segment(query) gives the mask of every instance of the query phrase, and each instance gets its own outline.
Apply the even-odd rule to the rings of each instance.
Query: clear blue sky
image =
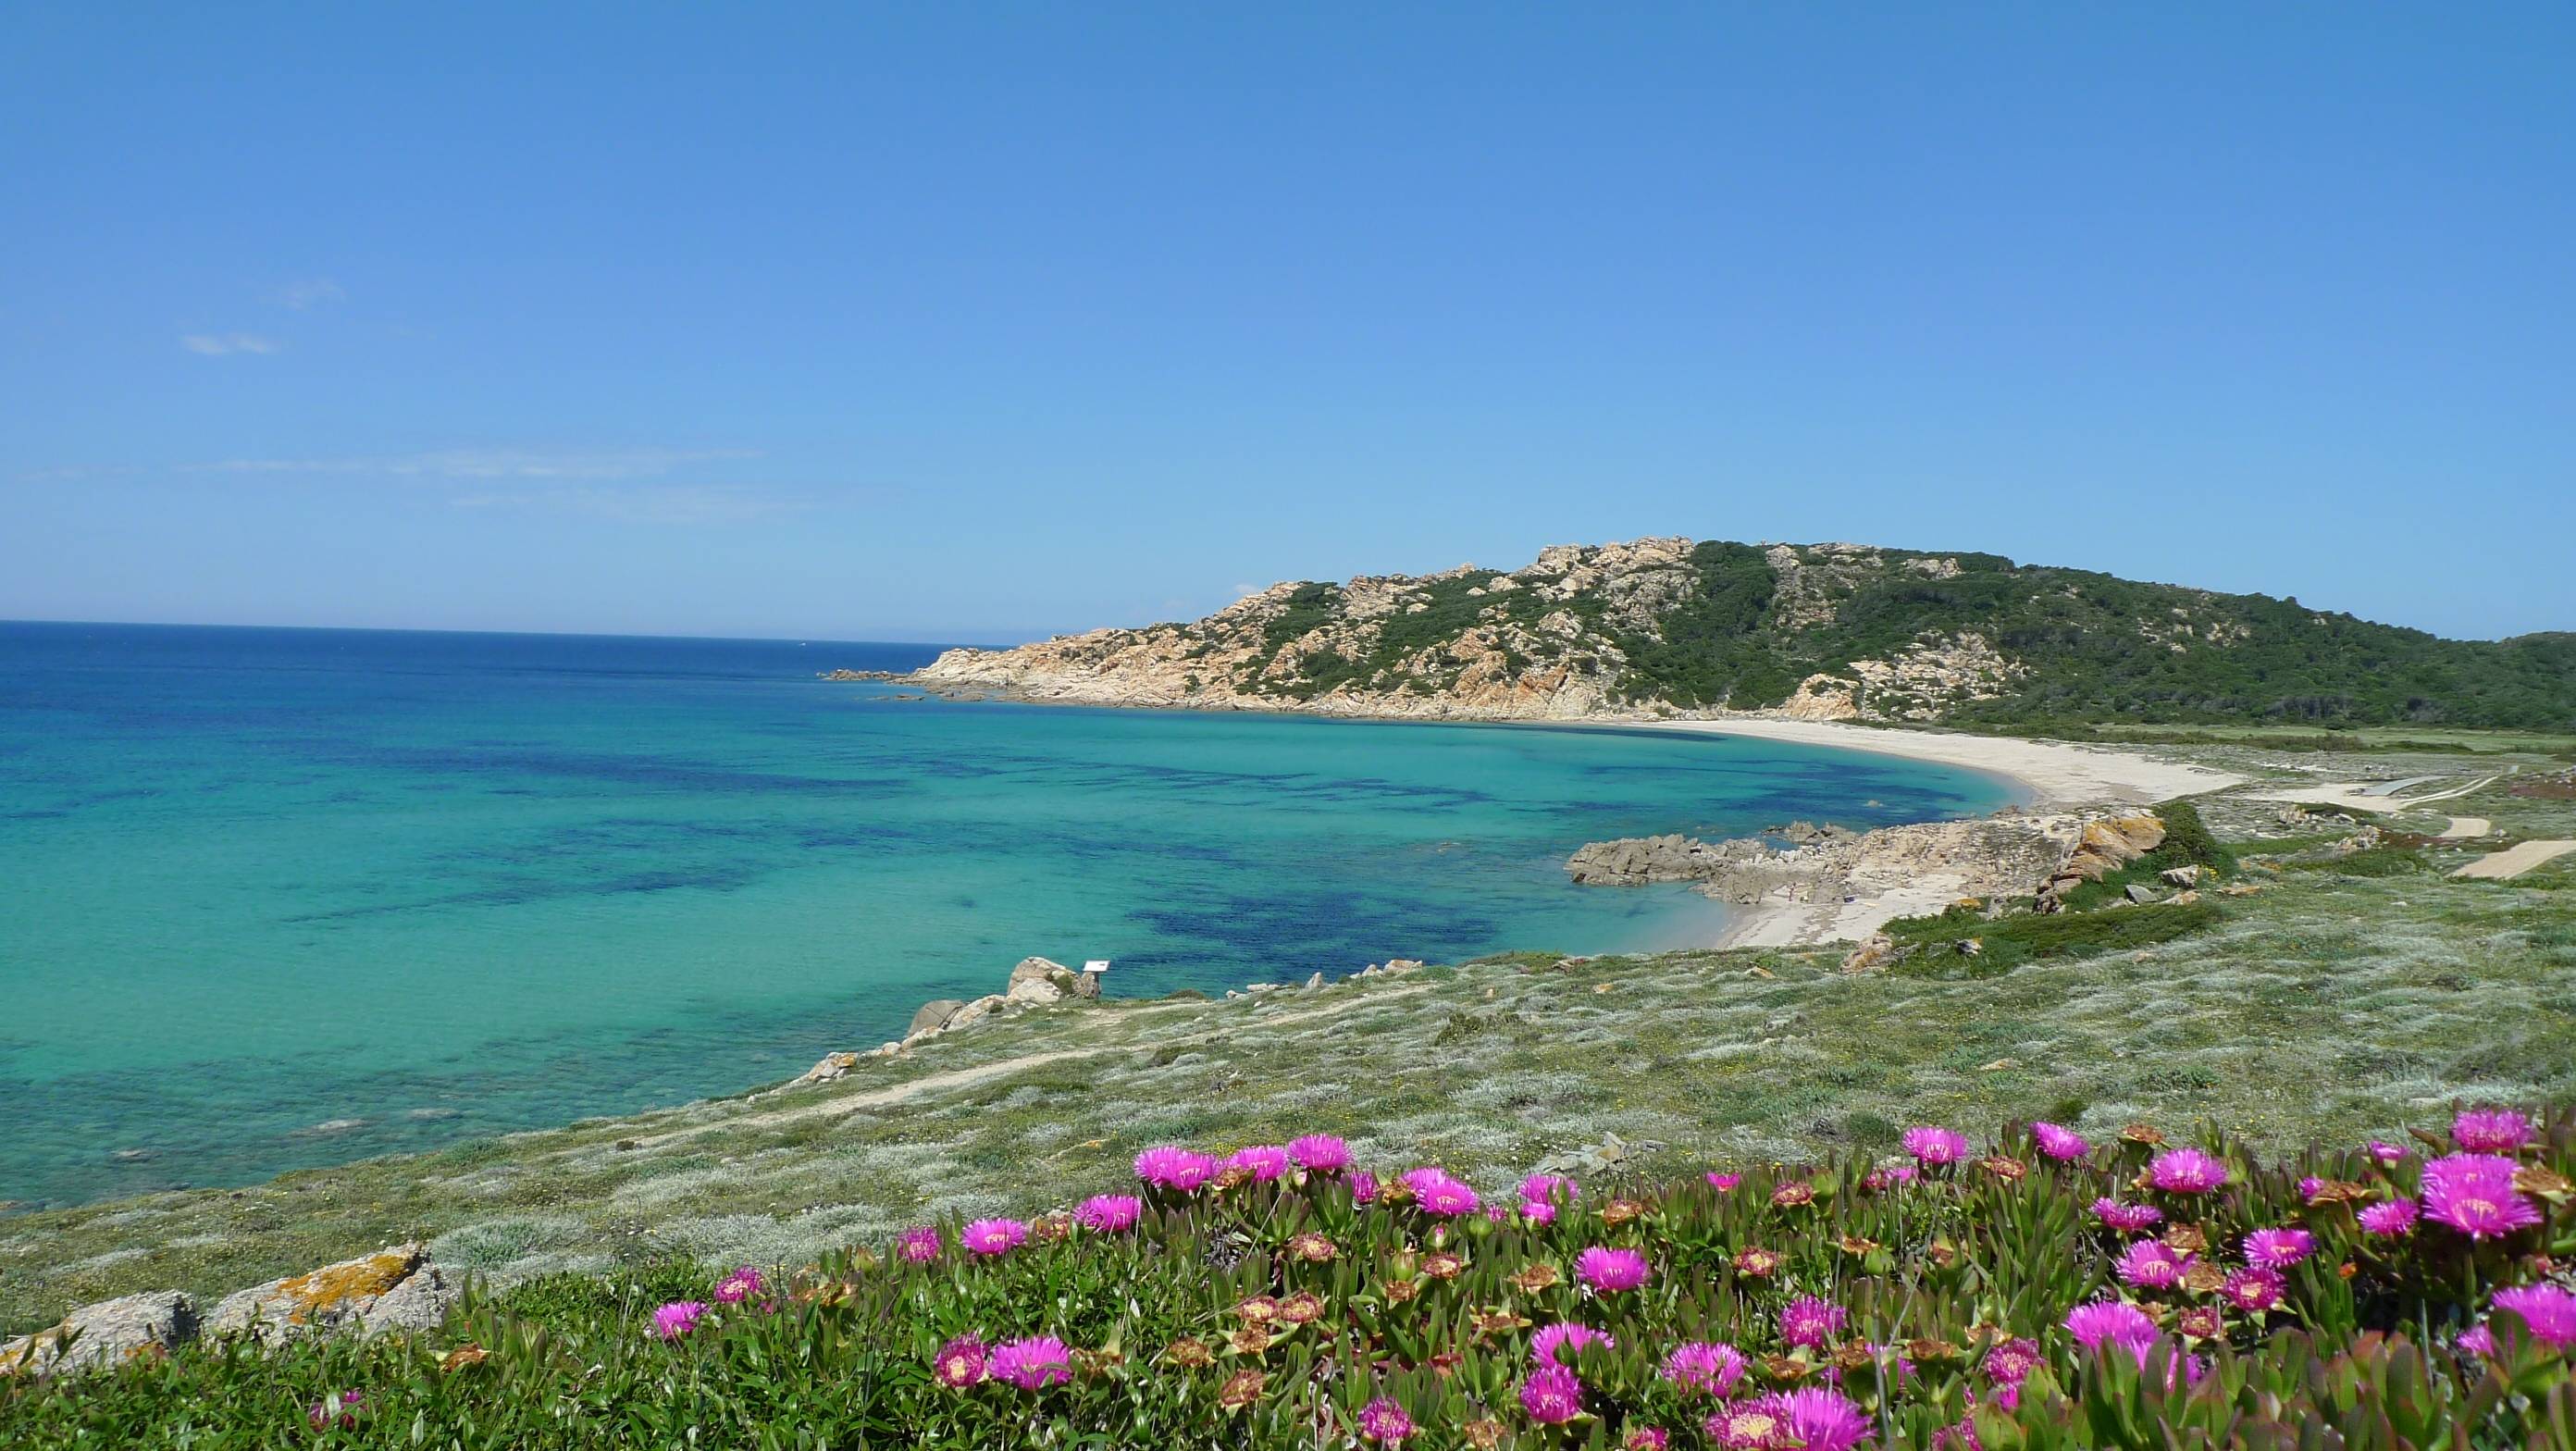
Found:
[[[2576,7],[2552,5],[1107,6],[138,6],[21,2],[0,8],[0,616],[968,640],[1198,614],[1271,580],[1525,561],[1542,544],[1664,534],[1957,547],[2301,600],[2467,636],[2576,624]]]

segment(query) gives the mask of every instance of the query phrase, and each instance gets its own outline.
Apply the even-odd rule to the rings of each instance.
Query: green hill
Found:
[[[1198,622],[1074,635],[1005,651],[954,651],[922,673],[926,680],[1112,703],[1199,704],[1421,715],[1574,716],[1623,709],[1778,711],[1811,717],[2007,726],[2076,722],[2395,724],[2566,729],[2576,725],[2576,633],[2546,633],[2497,642],[2452,640],[2275,598],[2131,581],[2098,572],[2017,564],[2000,556],[1839,545],[1792,546],[1652,539],[1625,544],[1556,547],[1516,572],[1466,566],[1438,574],[1277,585]]]

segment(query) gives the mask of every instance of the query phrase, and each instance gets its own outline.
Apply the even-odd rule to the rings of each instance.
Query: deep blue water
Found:
[[[895,1037],[923,999],[994,992],[1019,957],[1113,958],[1112,992],[1143,995],[1351,970],[1396,955],[1442,960],[1512,947],[1593,952],[1707,941],[1722,909],[1680,890],[1574,889],[1560,867],[1588,839],[1676,830],[1736,836],[1797,816],[1861,826],[1988,811],[2008,798],[1996,780],[1891,758],[1743,740],[1621,731],[1336,722],[1289,716],[1088,710],[902,699],[900,687],[820,683],[822,669],[909,669],[933,646],[0,623],[0,1094],[0,1199],[55,1203],[173,1185],[244,1183],[284,1170],[663,1104],[790,1076],[827,1051]]]

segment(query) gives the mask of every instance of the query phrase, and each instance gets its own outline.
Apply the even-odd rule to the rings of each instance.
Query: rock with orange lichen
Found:
[[[423,1246],[414,1242],[236,1292],[218,1304],[206,1324],[212,1334],[246,1334],[271,1343],[315,1332],[350,1329],[369,1334],[388,1329],[429,1329],[441,1322],[463,1288],[437,1267],[427,1262]]]

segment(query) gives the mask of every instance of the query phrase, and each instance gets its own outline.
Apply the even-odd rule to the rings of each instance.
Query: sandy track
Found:
[[[2472,838],[2485,836],[2493,830],[2492,822],[2488,818],[2473,816],[2455,816],[2449,818],[2447,827],[2438,835],[2437,839],[2451,840]]]
[[[2454,871],[2451,875],[2460,878],[2491,879],[2511,879],[2570,852],[2576,852],[2576,840],[2539,840],[2526,842],[2480,858]]]

